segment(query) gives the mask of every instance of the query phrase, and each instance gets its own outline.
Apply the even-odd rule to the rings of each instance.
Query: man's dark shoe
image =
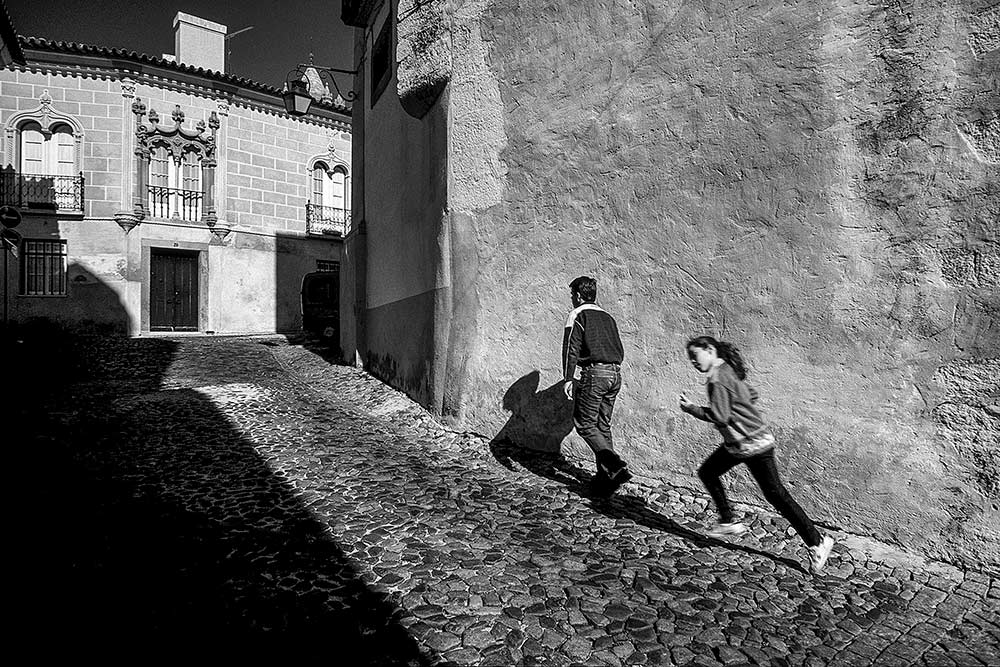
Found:
[[[604,471],[598,468],[598,472],[591,478],[588,491],[589,495],[599,498],[606,498],[613,494],[614,490],[613,484]]]
[[[633,476],[624,465],[609,475],[609,479],[616,488],[631,480]]]
[[[598,473],[592,478],[590,488],[590,494],[595,497],[602,498],[610,498],[618,489],[623,484],[632,479],[632,474],[623,466],[610,475],[606,474],[603,469],[599,469]]]

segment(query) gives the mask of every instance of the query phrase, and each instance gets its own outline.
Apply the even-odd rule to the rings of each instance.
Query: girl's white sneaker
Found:
[[[834,544],[833,538],[828,535],[824,537],[819,545],[809,548],[810,554],[810,570],[812,574],[820,574],[825,566]]]
[[[715,525],[708,533],[709,536],[715,537],[732,536],[741,534],[747,531],[746,526],[741,522],[734,522],[724,523],[720,522]]]

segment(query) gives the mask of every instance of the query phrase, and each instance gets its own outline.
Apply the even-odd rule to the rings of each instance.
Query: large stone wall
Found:
[[[1000,563],[997,454],[1000,303],[996,290],[1000,251],[1000,166],[997,159],[1000,57],[996,5],[988,2],[911,0],[896,2],[611,0],[599,3],[484,0],[463,3],[445,15],[455,57],[423,71],[450,72],[450,85],[440,103],[449,116],[449,223],[454,240],[449,267],[451,286],[464,285],[469,298],[453,299],[452,322],[475,322],[473,332],[435,342],[462,363],[450,364],[443,412],[482,432],[534,434],[524,444],[550,446],[542,431],[559,431],[554,394],[569,280],[582,273],[599,277],[602,303],[618,317],[626,347],[626,379],[616,423],[622,453],[643,474],[695,484],[692,473],[716,439],[706,426],[678,414],[676,395],[704,391],[684,357],[683,342],[693,334],[712,333],[741,345],[779,439],[781,464],[793,491],[812,514],[830,524],[920,548],[935,557]],[[399,97],[424,94],[425,73],[409,74],[403,61]],[[734,495],[763,504],[745,474],[734,477]],[[570,435],[563,448],[585,456],[580,440]]]

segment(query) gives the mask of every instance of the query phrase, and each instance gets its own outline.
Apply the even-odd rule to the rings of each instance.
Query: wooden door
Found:
[[[152,250],[151,255],[150,278],[150,329],[154,331],[198,331],[198,253],[194,251],[182,251]]]

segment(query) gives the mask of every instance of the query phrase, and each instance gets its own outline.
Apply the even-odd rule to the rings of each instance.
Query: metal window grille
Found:
[[[306,211],[307,234],[329,234],[346,235],[350,229],[351,223],[351,212],[340,208],[318,206],[307,202]]]
[[[24,174],[8,169],[0,170],[0,202],[21,208],[45,210],[56,210],[62,212],[83,212],[83,188],[84,184],[82,175],[76,176],[67,176],[36,174]]]
[[[27,296],[61,296],[67,294],[67,242],[63,240],[52,241],[30,240],[22,241],[21,254],[21,294]]]
[[[177,218],[187,221],[197,221],[201,219],[203,193],[199,191],[184,190],[164,187],[148,186],[150,215],[155,218]]]

